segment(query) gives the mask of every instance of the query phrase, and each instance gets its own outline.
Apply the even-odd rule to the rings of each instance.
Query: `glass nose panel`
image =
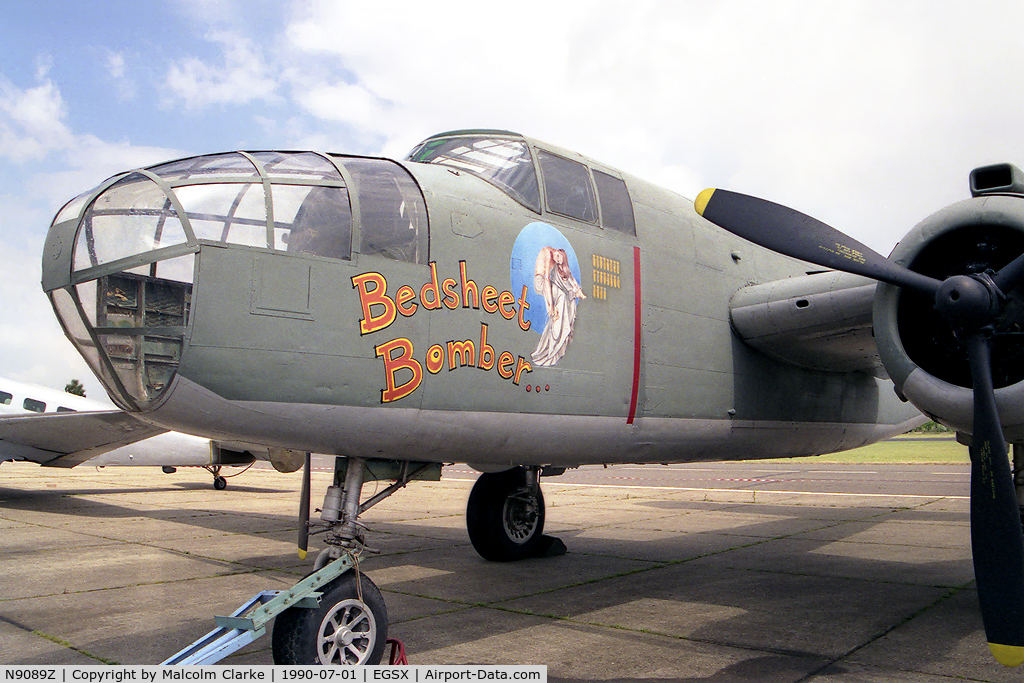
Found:
[[[124,407],[145,409],[161,397],[169,385],[180,361],[191,300],[195,261],[185,227],[168,194],[146,174],[129,173],[98,194],[85,211],[78,228],[72,263],[72,277],[78,284],[52,294],[55,309],[71,339],[115,399]],[[64,209],[54,222],[69,213]]]
[[[324,259],[351,259],[354,219],[346,178],[340,170],[341,160],[313,153],[271,152],[237,152],[184,159],[127,173],[72,201],[59,212],[52,228],[61,232],[80,214],[71,257],[70,286],[51,292],[51,300],[65,331],[116,400],[124,407],[142,409],[155,405],[170,386],[184,352],[199,254],[205,243],[281,252]],[[415,183],[394,163],[381,160],[357,160],[352,163],[365,195],[361,216],[379,252],[384,246],[406,260],[421,261],[426,253],[425,205]]]
[[[98,197],[86,213],[79,231],[75,252],[74,270],[78,271],[168,246],[186,243],[185,231],[167,196],[159,187],[144,175],[133,173],[113,185]]]

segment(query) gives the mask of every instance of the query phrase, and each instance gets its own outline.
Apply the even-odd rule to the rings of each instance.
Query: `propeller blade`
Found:
[[[1008,294],[1024,281],[1024,253],[1005,266],[993,277],[993,281],[996,285],[1004,294]]]
[[[1024,283],[1024,254],[1013,260],[989,280],[974,276],[953,276],[942,282],[906,269],[822,222],[787,207],[761,199],[723,190],[705,189],[694,202],[697,213],[726,230],[763,247],[794,258],[922,292],[935,300],[937,308],[957,331],[967,346],[972,379],[974,409],[971,454],[971,530],[976,586],[988,644],[997,661],[1009,667],[1024,664],[1024,531],[994,392],[990,342],[991,324],[1000,307],[997,290],[1005,294]]]
[[[308,549],[309,527],[310,493],[311,465],[311,454],[307,452],[305,458],[303,469],[300,500],[298,534],[297,545],[299,558],[303,560],[306,558]]]
[[[1007,450],[996,406],[992,377],[990,344],[985,332],[974,332],[966,338],[973,384],[974,411],[972,444],[970,450],[972,465],[971,488],[971,532],[975,577],[982,617],[989,646],[998,662],[1007,666],[1018,666],[1024,662],[1024,535]]]
[[[704,189],[694,202],[697,212],[707,220],[738,236],[778,253],[828,268],[861,275],[898,286],[911,288],[934,297],[941,283],[935,279],[916,273],[886,259],[868,247],[818,220],[785,206],[750,196],[719,189]]]

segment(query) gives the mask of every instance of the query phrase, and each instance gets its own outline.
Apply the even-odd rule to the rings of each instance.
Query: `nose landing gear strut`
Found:
[[[216,617],[218,628],[167,660],[162,664],[213,664],[264,635],[269,624],[273,619],[272,652],[276,664],[379,664],[389,641],[387,637],[388,620],[385,602],[379,590],[369,578],[359,570],[359,557],[368,551],[358,516],[413,480],[440,480],[441,464],[368,460],[357,458],[335,458],[334,486],[328,488],[319,524],[308,521],[310,463],[308,456],[302,486],[305,502],[301,507],[299,548],[305,550],[310,526],[320,527],[315,533],[324,533],[325,548],[315,561],[314,572],[287,591],[266,591],[258,594],[229,617]],[[363,503],[359,502],[364,481],[381,479],[395,482]],[[392,652],[393,663],[400,663],[405,654]]]

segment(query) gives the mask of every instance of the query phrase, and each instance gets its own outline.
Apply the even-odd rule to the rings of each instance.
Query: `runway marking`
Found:
[[[885,498],[898,498],[946,500],[969,500],[969,496],[956,496],[937,494],[931,495],[892,493],[861,493],[800,491],[730,488],[706,488],[636,485],[606,484],[587,484],[556,482],[544,482],[545,486],[585,488],[601,488],[634,490],[639,489],[694,492],[721,492],[744,493],[777,494],[811,496],[862,497]],[[475,479],[444,478],[445,481],[474,482]]]

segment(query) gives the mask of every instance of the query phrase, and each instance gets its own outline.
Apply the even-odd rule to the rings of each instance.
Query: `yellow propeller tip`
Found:
[[[988,644],[993,655],[998,662],[1003,665],[1009,667],[1016,667],[1024,663],[1024,647],[998,644],[989,642]]]
[[[298,556],[300,560],[305,560],[307,555],[308,554],[306,550],[298,549]]]
[[[704,212],[711,197],[716,190],[712,188],[708,188],[700,192],[694,202],[695,209],[699,215],[703,216]]]

